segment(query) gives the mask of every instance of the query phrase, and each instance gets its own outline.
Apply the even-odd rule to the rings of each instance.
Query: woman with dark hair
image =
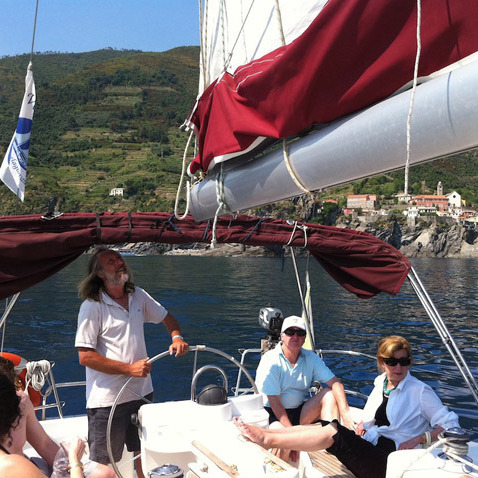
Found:
[[[7,376],[0,374],[0,477],[4,478],[15,478],[19,477],[38,478],[47,478],[32,462],[22,455],[16,454],[12,454],[7,450],[11,445],[12,440],[11,433],[19,423],[21,415],[20,403],[21,399],[17,394],[15,386]],[[79,439],[70,444],[68,453],[70,464],[70,478],[83,478],[83,473],[80,459],[84,451],[84,442]]]
[[[363,421],[359,423],[355,431],[349,430],[335,420],[331,422],[321,421],[317,424],[269,430],[246,424],[236,419],[236,424],[245,436],[266,448],[279,448],[312,451],[324,449],[336,456],[357,478],[385,478],[388,454],[396,450],[411,449],[421,444],[430,445],[444,428],[459,426],[457,415],[444,406],[433,390],[428,385],[412,376],[409,371],[412,358],[410,345],[407,340],[399,336],[389,336],[379,341],[377,355],[377,365],[382,374],[375,379],[374,386],[363,411]]]

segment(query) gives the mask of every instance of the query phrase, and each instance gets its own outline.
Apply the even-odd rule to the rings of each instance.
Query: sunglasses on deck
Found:
[[[409,366],[411,362],[411,358],[409,357],[404,357],[399,359],[392,357],[388,358],[382,357],[382,359],[386,365],[393,367],[399,364],[402,366]]]
[[[293,329],[289,328],[284,331],[284,334],[290,337],[294,335],[295,334],[300,337],[302,337],[306,336],[306,331],[301,329]]]

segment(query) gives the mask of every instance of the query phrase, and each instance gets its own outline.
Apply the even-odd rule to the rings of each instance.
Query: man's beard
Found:
[[[116,287],[119,286],[123,286],[127,282],[129,278],[129,274],[126,272],[122,271],[113,274],[105,273],[106,279],[110,286]]]

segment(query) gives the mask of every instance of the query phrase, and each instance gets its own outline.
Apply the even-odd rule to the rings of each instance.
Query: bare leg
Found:
[[[245,424],[239,419],[235,419],[236,426],[240,429],[241,433],[254,442],[259,444],[267,449],[272,448],[278,448],[294,450],[313,451],[329,448],[333,443],[333,437],[337,431],[336,424],[330,424],[324,427],[320,426],[310,425],[289,427],[275,430],[266,430],[253,425]]]
[[[113,469],[108,466],[109,465],[98,464],[96,467],[95,471],[91,474],[91,478],[116,478],[116,475]]]
[[[300,424],[303,425],[312,423],[316,419],[320,418],[324,420],[331,421],[339,418],[339,413],[336,401],[330,388],[325,388],[309,399],[304,405],[301,412],[300,420]]]

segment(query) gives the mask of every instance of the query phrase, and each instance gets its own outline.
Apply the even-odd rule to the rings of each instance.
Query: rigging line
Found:
[[[206,11],[204,21],[203,18],[204,13],[203,10],[203,0],[198,0],[199,4],[199,18],[200,40],[200,51],[202,63],[202,73],[203,77],[204,89],[208,86],[208,82],[206,74],[207,69],[206,65],[207,43],[207,18],[208,4],[207,0],[205,0],[206,4]],[[205,29],[203,31],[203,25],[205,25]]]
[[[34,44],[36,32],[37,15],[38,11],[39,0],[37,0],[36,3],[36,7],[35,14],[33,31],[32,40],[31,50],[30,61],[31,62],[33,58]]]
[[[190,200],[190,182],[189,179],[186,183],[186,206],[184,214],[181,217],[178,212],[179,202],[179,198],[180,194],[183,184],[185,175],[186,167],[187,154],[194,132],[191,130],[183,155],[182,167],[180,179],[175,200],[174,211],[174,216],[179,220],[183,220],[187,216],[189,212]]]
[[[277,14],[277,16],[279,31],[281,39],[282,44],[284,47],[286,43],[285,41],[285,37],[283,27],[281,12],[279,4],[279,0],[275,0],[275,7]]]
[[[409,172],[411,152],[411,123],[418,77],[418,70],[421,52],[421,0],[417,0],[417,28],[416,32],[417,42],[417,48],[414,69],[413,85],[410,100],[409,111],[408,111],[406,135],[407,137],[407,146],[405,170],[405,177],[404,194],[408,195]]]
[[[239,39],[243,31],[246,22],[248,18],[253,6],[256,0],[252,0],[248,11],[243,21],[240,29],[237,35],[231,50],[228,56],[228,58],[226,62],[225,61],[224,72],[225,72],[229,66],[236,46]],[[245,60],[249,62],[249,59]]]
[[[6,304],[4,312],[0,320],[0,328],[4,327],[3,328],[3,334],[5,334],[6,320],[12,309],[18,298],[20,294],[18,291],[10,300],[11,301],[6,300]],[[3,339],[2,337],[1,351],[3,352]]]
[[[230,209],[226,202],[224,186],[224,180],[223,163],[221,163],[220,169],[216,179],[216,196],[218,207],[215,213],[212,229],[212,233],[211,248],[214,248],[217,241],[216,236],[216,230],[218,218],[221,210],[226,211],[230,211]]]
[[[287,144],[285,139],[283,139],[283,153],[284,161],[288,171],[291,178],[299,189],[303,191],[304,193],[311,194],[311,191],[308,189],[306,187],[300,180],[296,174],[290,162],[290,158],[288,152]]]
[[[243,33],[242,37],[243,41],[243,47],[245,55],[245,58],[249,58],[248,54],[248,50],[246,41],[246,37]],[[241,0],[241,8],[240,6],[241,12],[241,21],[243,25],[244,23],[244,19],[243,4],[243,0]]]
[[[221,30],[222,43],[223,65],[223,71],[226,71],[227,67],[226,56],[225,31],[225,22],[224,18],[225,14],[224,12],[225,8],[225,0],[221,0],[220,7]]]
[[[302,309],[304,312],[306,320],[305,321],[308,336],[312,338],[312,331],[310,325],[310,320],[307,308],[306,309],[305,302],[303,292],[298,270],[294,251],[292,246],[289,247],[294,268],[298,289],[302,307]],[[315,343],[314,345],[314,351],[315,349]]]

